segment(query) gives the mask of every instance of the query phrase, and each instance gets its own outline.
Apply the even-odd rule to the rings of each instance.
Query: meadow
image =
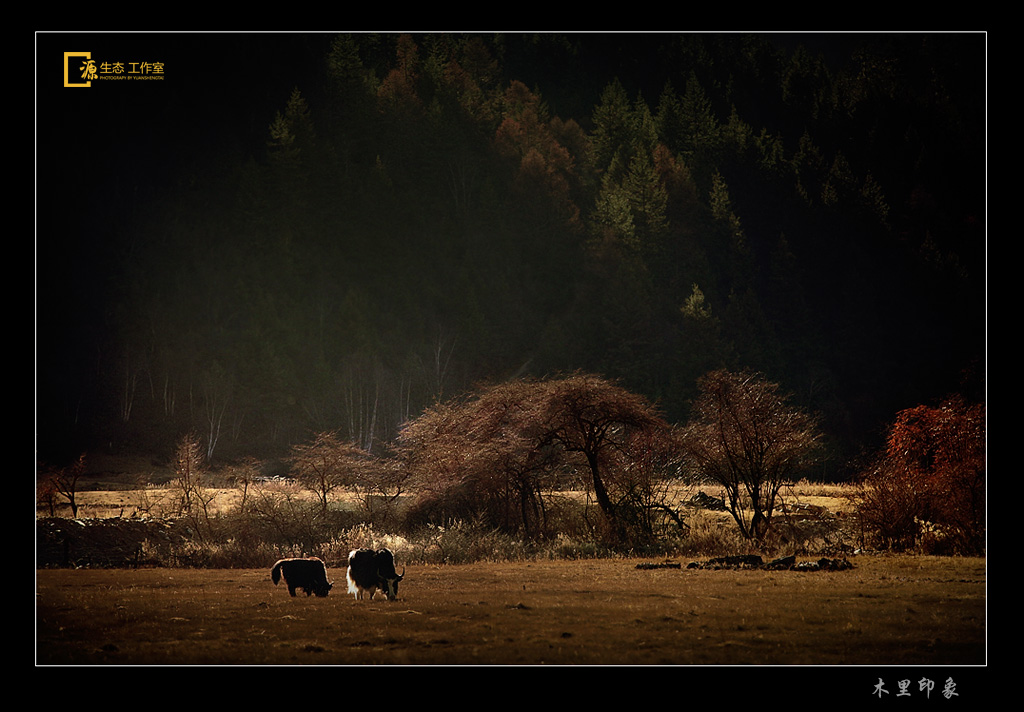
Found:
[[[727,553],[744,553],[726,513],[701,509],[692,511],[691,549],[647,557],[550,555],[504,560],[483,542],[452,538],[443,558],[438,547],[397,546],[398,564],[408,569],[397,601],[356,602],[346,591],[344,555],[351,541],[337,541],[325,557],[334,588],[328,598],[289,597],[286,586],[272,584],[269,571],[276,555],[268,550],[265,565],[36,568],[36,660],[40,666],[315,665],[532,666],[550,665],[809,666],[977,666],[987,664],[986,559],[844,551],[853,568],[840,571],[687,568],[688,563]],[[134,487],[124,477],[95,479],[79,494],[80,516],[130,521],[161,514],[172,493],[158,485]],[[785,491],[789,507],[807,517],[805,507],[824,509],[844,522],[850,505],[844,486],[800,482]],[[227,513],[237,504],[238,491],[224,486],[213,503]],[[796,551],[800,562],[817,561],[820,550]],[[473,558],[473,546],[489,554]]]
[[[289,597],[284,585],[273,586],[267,569],[57,569],[36,571],[36,660],[39,665],[794,665],[845,666],[870,665],[970,666],[986,664],[986,567],[984,558],[877,555],[854,556],[852,570],[814,572],[686,568],[638,568],[645,560],[618,558],[584,560],[409,566],[397,601],[356,601],[346,591],[343,567],[327,569],[335,587],[328,598]]]

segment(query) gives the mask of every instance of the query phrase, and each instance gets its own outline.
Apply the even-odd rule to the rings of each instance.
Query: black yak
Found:
[[[296,597],[296,588],[303,588],[308,598],[312,593],[319,597],[326,597],[333,585],[327,578],[326,569],[323,561],[315,557],[309,558],[294,558],[282,559],[276,562],[271,571],[272,580],[276,586],[283,576],[291,596]]]
[[[368,593],[371,601],[378,587],[384,593],[389,601],[397,600],[399,582],[404,578],[404,566],[402,575],[397,574],[394,565],[394,558],[392,552],[386,548],[376,552],[371,549],[352,550],[349,555],[347,576],[348,590],[358,600],[365,598]]]

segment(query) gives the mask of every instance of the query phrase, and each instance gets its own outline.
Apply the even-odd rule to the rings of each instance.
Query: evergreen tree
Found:
[[[625,178],[622,186],[631,212],[634,230],[633,235],[635,247],[650,259],[655,259],[663,254],[663,240],[668,229],[667,210],[667,193],[653,164],[650,154],[645,151],[637,151],[630,162],[629,171]]]
[[[679,152],[697,174],[699,185],[712,171],[712,167],[721,142],[721,127],[710,102],[694,72],[687,80],[685,91],[680,103],[679,127],[677,131],[681,139]]]
[[[619,180],[617,173],[628,165],[627,154],[630,145],[632,108],[625,89],[617,78],[606,86],[592,115],[593,129],[591,133],[591,165],[598,174],[612,172],[614,180]]]

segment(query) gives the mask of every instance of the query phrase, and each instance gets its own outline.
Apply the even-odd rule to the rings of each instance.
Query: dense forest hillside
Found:
[[[183,431],[196,431],[213,459],[279,454],[316,432],[332,430],[372,451],[385,447],[404,422],[438,399],[457,396],[476,383],[581,370],[602,374],[656,401],[670,421],[686,421],[700,375],[720,367],[760,370],[821,417],[832,451],[821,475],[841,478],[859,452],[879,446],[882,428],[899,410],[957,393],[984,398],[986,259],[986,35],[548,34],[72,36],[38,36],[37,69],[49,50],[116,47],[166,58],[167,80],[146,85],[39,91],[37,114],[36,323],[37,444],[39,457],[56,461],[95,447],[169,455]]]

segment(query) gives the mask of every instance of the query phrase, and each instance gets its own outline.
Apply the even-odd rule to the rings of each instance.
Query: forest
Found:
[[[374,454],[394,443],[403,425],[436,405],[487,384],[581,372],[598,374],[653,402],[669,423],[687,421],[703,375],[719,369],[756,371],[783,388],[803,410],[819,415],[828,450],[813,475],[828,482],[850,478],[864,453],[877,450],[897,412],[954,396],[984,402],[986,350],[986,36],[974,33],[813,35],[644,33],[352,34],[151,37],[151,45],[224,42],[267,68],[263,83],[194,74],[191,88],[168,81],[148,87],[40,95],[37,124],[36,287],[36,457],[58,463],[95,449],[170,457],[183,433],[196,433],[210,462],[287,456],[293,447],[327,431]]]

